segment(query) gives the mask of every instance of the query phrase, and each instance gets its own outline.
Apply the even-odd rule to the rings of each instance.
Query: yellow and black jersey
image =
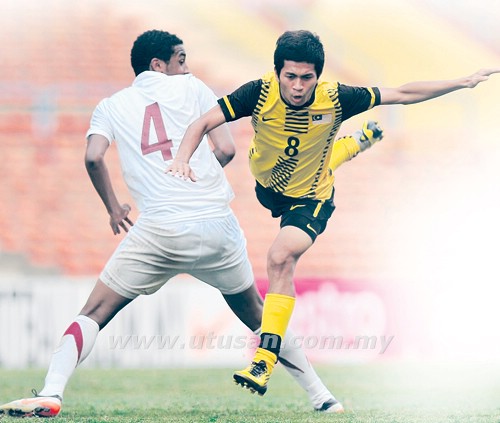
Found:
[[[301,107],[291,106],[284,102],[280,95],[279,83],[274,72],[270,72],[260,79],[246,83],[231,94],[218,100],[227,122],[251,115],[255,134],[249,149],[250,168],[254,177],[262,186],[289,197],[325,200],[331,197],[333,184],[333,174],[328,168],[333,149],[334,139],[342,122],[355,115],[365,111],[380,103],[380,94],[378,88],[353,87],[337,83],[319,82],[310,101]]]

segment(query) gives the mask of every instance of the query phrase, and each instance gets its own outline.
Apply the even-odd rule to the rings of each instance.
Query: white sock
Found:
[[[304,350],[293,342],[295,335],[290,329],[288,329],[282,342],[279,356],[280,360],[284,367],[288,372],[307,393],[311,402],[315,408],[320,408],[324,402],[330,399],[336,399],[333,395],[327,388],[316,373],[306,356]],[[258,336],[261,334],[260,328],[253,332]]]
[[[69,327],[64,334],[57,349],[53,353],[46,377],[44,387],[37,395],[46,396],[58,395],[62,398],[65,387],[68,381],[75,369],[90,353],[95,343],[99,330],[99,325],[93,320],[80,314]]]

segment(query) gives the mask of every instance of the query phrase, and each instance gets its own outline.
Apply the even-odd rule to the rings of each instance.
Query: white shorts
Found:
[[[228,295],[240,293],[252,286],[254,279],[246,248],[246,239],[233,213],[227,217],[196,222],[177,223],[173,225],[157,224],[139,219],[129,231],[108,261],[99,278],[115,292],[129,299],[133,299],[142,294],[152,294],[162,287],[170,278],[182,273],[186,273],[218,289],[223,294]]]

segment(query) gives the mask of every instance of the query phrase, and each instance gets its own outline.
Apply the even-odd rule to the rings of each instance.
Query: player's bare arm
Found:
[[[128,204],[120,204],[117,199],[111,183],[108,170],[104,160],[104,156],[109,146],[108,140],[104,137],[100,135],[94,134],[89,137],[85,155],[85,164],[87,171],[95,189],[103,202],[110,217],[110,225],[114,234],[120,234],[120,227],[126,232],[128,232],[128,227],[134,225],[128,216],[131,208]]]
[[[420,81],[407,83],[396,88],[380,88],[381,104],[412,104],[432,99],[460,89],[469,88],[474,88],[480,83],[489,79],[489,76],[495,73],[500,73],[500,68],[490,68],[488,69],[482,69],[469,76],[451,80],[431,81]]]
[[[229,129],[227,125],[221,125],[211,130],[208,134],[214,146],[214,150],[213,151],[217,159],[223,168],[225,166],[232,160],[236,153],[236,148],[231,134]]]
[[[194,152],[199,145],[204,135],[226,122],[225,117],[219,105],[216,105],[210,110],[195,121],[189,126],[184,136],[176,155],[171,164],[167,167],[166,172],[175,176],[181,177],[185,179],[191,179],[194,183],[196,180],[196,176],[190,166],[189,161]]]

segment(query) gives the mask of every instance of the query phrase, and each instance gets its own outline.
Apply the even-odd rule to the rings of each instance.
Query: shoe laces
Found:
[[[261,360],[260,362],[252,362],[252,367],[249,371],[249,373],[256,377],[259,377],[266,373],[267,369],[267,365],[266,365],[265,361]]]

